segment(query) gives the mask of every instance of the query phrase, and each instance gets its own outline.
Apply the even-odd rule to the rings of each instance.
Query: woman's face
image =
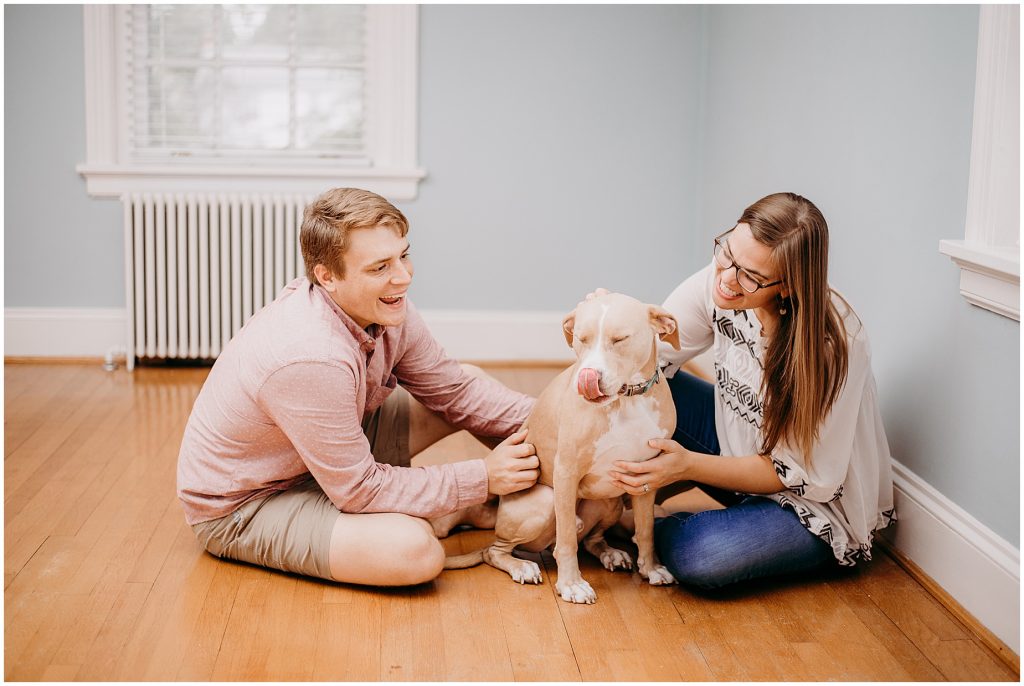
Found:
[[[719,308],[738,310],[763,308],[776,300],[780,293],[786,297],[785,284],[780,284],[764,288],[759,288],[753,293],[746,292],[738,281],[737,267],[744,269],[757,283],[768,284],[779,280],[780,276],[772,261],[770,248],[754,239],[749,224],[739,223],[734,229],[719,240],[723,248],[722,260],[733,265],[724,269],[718,259],[714,260],[715,278],[713,297],[715,303]]]

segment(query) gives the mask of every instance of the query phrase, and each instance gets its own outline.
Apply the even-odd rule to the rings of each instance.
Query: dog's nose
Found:
[[[591,368],[581,368],[578,373],[577,386],[578,393],[589,400],[596,400],[602,397],[603,395],[600,389],[600,382],[601,374],[597,369]]]

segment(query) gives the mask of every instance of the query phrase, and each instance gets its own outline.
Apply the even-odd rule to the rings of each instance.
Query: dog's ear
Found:
[[[679,350],[680,346],[678,327],[676,318],[666,310],[656,305],[649,305],[649,314],[652,326],[661,340],[669,343],[674,349]]]
[[[570,349],[573,345],[576,311],[575,309],[567,315],[563,320],[562,325],[565,338]]]

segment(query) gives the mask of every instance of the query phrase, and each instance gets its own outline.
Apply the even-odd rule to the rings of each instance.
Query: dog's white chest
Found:
[[[664,436],[659,424],[655,399],[649,395],[621,400],[611,412],[608,431],[597,439],[595,446],[595,462],[613,454],[612,460],[621,460],[640,461],[652,456],[658,452],[646,445],[648,440]]]
[[[643,396],[627,399],[618,403],[611,413],[608,430],[596,440],[590,469],[580,483],[580,497],[592,499],[615,497],[622,494],[622,490],[613,485],[607,475],[615,461],[642,461],[655,456],[659,452],[647,444],[650,439],[665,437],[666,431],[660,427],[656,401],[653,397]]]

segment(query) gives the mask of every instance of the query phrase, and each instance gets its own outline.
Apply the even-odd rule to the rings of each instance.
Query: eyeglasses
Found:
[[[751,273],[735,264],[731,255],[720,240],[730,233],[733,229],[732,228],[714,239],[714,256],[717,263],[722,269],[736,268],[736,279],[743,290],[750,294],[755,293],[758,289],[766,288],[783,283],[782,279],[768,283],[760,283]]]

